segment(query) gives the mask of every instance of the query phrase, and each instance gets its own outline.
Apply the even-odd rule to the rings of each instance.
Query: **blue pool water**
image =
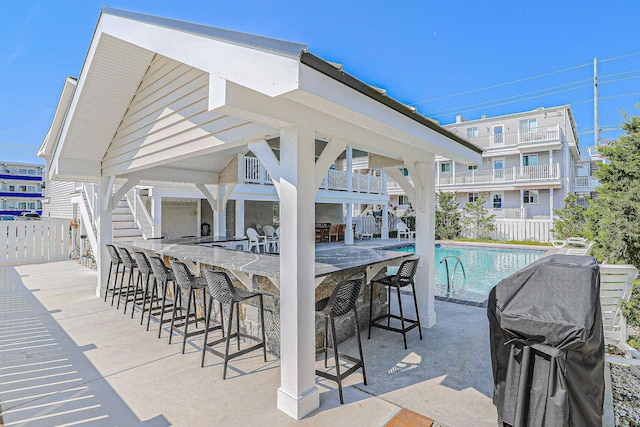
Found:
[[[540,258],[546,251],[528,250],[500,249],[482,247],[458,246],[445,246],[437,245],[435,251],[435,268],[436,296],[447,297],[477,302],[482,302],[486,300],[490,291],[499,281]],[[456,271],[453,282],[453,288],[447,291],[447,277],[445,263],[439,263],[443,258],[450,255],[457,256],[462,262],[466,275],[466,280],[459,266]],[[406,246],[392,250],[414,252],[414,246]],[[451,271],[455,264],[455,259],[450,259],[449,264]]]

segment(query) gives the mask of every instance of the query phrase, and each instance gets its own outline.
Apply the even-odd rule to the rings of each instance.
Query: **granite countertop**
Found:
[[[136,249],[190,261],[223,268],[228,270],[249,273],[276,279],[280,278],[280,262],[279,255],[262,253],[258,254],[247,252],[231,250],[220,247],[213,247],[199,246],[198,243],[213,243],[211,242],[202,242],[201,239],[213,239],[211,238],[185,238],[173,240],[151,240],[137,239],[122,245]],[[316,251],[315,264],[315,277],[322,277],[337,272],[356,267],[368,266],[412,256],[413,254],[405,252],[397,252],[380,249],[375,249],[358,246],[346,245],[327,249]]]

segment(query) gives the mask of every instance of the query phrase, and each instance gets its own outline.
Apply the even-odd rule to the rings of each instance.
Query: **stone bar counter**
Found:
[[[180,260],[186,263],[197,276],[203,268],[225,269],[236,286],[265,293],[265,318],[268,347],[272,353],[279,354],[280,332],[279,297],[280,260],[278,254],[256,253],[226,249],[242,242],[235,239],[187,238],[171,240],[150,240],[138,239],[121,245],[129,248]],[[357,305],[360,324],[363,329],[368,324],[369,308],[369,282],[377,274],[384,272],[386,266],[397,265],[414,254],[407,252],[399,252],[356,245],[345,245],[325,248],[317,248],[315,257],[316,301],[329,296],[337,283],[343,279],[361,275],[366,276]],[[259,315],[257,307],[245,304],[245,309],[241,316],[243,320],[243,327],[250,333],[257,333]],[[345,319],[336,326],[339,342],[355,334],[353,323],[349,319]],[[387,294],[377,291],[374,295],[374,316],[387,310]],[[316,344],[319,349],[322,345],[324,323],[318,319],[316,325]]]

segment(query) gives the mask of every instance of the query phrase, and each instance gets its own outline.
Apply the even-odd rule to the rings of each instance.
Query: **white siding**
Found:
[[[208,111],[209,86],[207,73],[161,56],[156,56],[152,62],[131,102],[127,111],[103,160],[103,169],[120,170],[163,164],[169,159],[181,156],[189,157],[191,153],[216,146],[232,137],[237,138],[243,136],[243,128],[248,133],[253,132],[251,123],[241,119]]]
[[[73,218],[73,207],[71,201],[71,195],[74,190],[74,182],[58,181],[52,181],[47,183],[47,191],[49,195],[48,202],[43,202],[42,211],[42,217],[60,218],[69,220]]]

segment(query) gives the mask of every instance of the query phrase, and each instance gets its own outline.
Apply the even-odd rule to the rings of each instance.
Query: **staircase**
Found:
[[[112,211],[112,219],[113,241],[115,243],[142,237],[143,233],[136,224],[133,214],[126,199],[122,198]],[[91,247],[91,251],[95,254],[97,250],[97,232],[94,220],[92,201],[95,194],[87,194],[92,192],[89,185],[84,188],[72,198],[72,203],[78,204],[82,221],[87,229],[88,240]]]

